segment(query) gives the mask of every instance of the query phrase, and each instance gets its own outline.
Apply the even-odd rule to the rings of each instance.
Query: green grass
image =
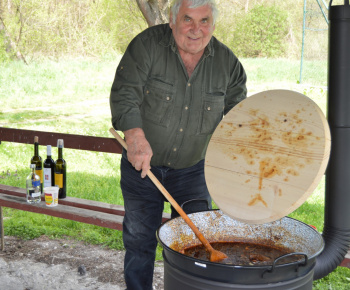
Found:
[[[327,276],[322,279],[314,281],[313,284],[313,289],[316,290],[348,290],[350,287],[349,288],[350,282],[350,272],[348,268],[342,267],[338,267],[337,269]]]
[[[295,84],[299,84],[300,72],[300,60],[282,59],[267,59],[261,58],[255,59],[243,59],[242,64],[249,73],[248,78],[249,88],[255,88],[273,85],[275,90],[281,85],[287,85],[287,87],[295,87]],[[301,83],[314,86],[327,86],[327,61],[304,61],[303,66],[303,81]]]
[[[112,137],[108,131],[110,126],[109,92],[120,56],[101,60],[75,59],[58,62],[46,61],[25,65],[19,62],[1,63],[0,76],[0,126],[7,127],[106,137]],[[120,156],[114,154],[64,149],[64,157],[68,165],[68,176],[67,181],[68,195],[76,197],[123,205],[123,200],[119,183],[119,166]],[[115,249],[123,249],[122,232],[48,216],[5,208],[5,235],[12,235],[27,239],[32,239],[41,235],[46,235],[52,238],[67,237],[81,240],[90,243],[103,245]],[[313,86],[298,83],[300,64],[298,60],[270,59],[243,59],[242,62],[247,72],[249,94],[271,89],[290,89],[305,94],[315,101],[325,113],[327,103],[326,76],[322,71],[313,82]],[[0,183],[25,188],[25,177],[29,172],[30,159],[33,154],[33,145],[27,145],[3,142],[0,145]],[[324,202],[324,179],[309,199],[289,216],[316,227],[321,232],[323,228]],[[340,267],[323,279],[314,282],[314,289],[346,289],[350,278],[350,270]],[[46,158],[46,147],[40,146],[40,156]],[[161,259],[161,249],[157,248],[157,259]],[[53,157],[57,158],[57,148],[53,147]],[[313,66],[325,66],[317,63]],[[169,212],[169,204],[165,210]]]

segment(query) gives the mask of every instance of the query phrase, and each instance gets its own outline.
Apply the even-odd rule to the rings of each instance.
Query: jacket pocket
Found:
[[[173,113],[174,105],[174,87],[172,84],[166,83],[161,80],[157,79],[150,79],[144,87],[143,94],[144,94],[143,101],[141,107],[141,112],[144,118],[154,123],[165,127],[169,127],[171,117]]]
[[[197,134],[212,134],[215,130],[215,129],[222,119],[224,114],[225,98],[225,94],[222,90],[210,93],[204,93],[202,108],[200,115],[198,127]]]

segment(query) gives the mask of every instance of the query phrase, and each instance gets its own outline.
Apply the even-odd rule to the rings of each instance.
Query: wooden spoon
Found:
[[[213,248],[208,241],[194,224],[191,220],[170,194],[158,180],[150,170],[148,170],[147,175],[161,192],[164,196],[170,203],[193,231],[197,237],[205,247],[208,252],[209,252],[210,256],[210,262],[219,262],[227,258],[227,255],[221,252],[214,249]],[[112,128],[109,130],[122,146],[127,150],[127,145],[118,133]]]

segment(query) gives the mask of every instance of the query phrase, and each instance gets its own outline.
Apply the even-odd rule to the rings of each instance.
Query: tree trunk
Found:
[[[245,13],[247,14],[249,10],[249,0],[246,0],[245,9]]]
[[[167,23],[169,20],[169,16],[168,9],[170,4],[170,0],[136,0],[137,3],[139,8],[143,15],[146,20],[146,21],[149,26],[153,26],[158,24]]]
[[[16,43],[13,41],[12,40],[7,30],[4,22],[1,16],[0,17],[0,34],[3,34],[5,43],[8,48],[7,51],[9,50],[11,52],[17,57],[17,59],[21,60],[26,64],[28,64],[25,59],[24,57],[18,49]]]

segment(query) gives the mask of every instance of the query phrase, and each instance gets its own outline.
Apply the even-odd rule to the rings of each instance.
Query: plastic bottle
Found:
[[[36,174],[35,169],[35,164],[30,164],[31,173],[28,176],[26,180],[26,192],[27,202],[30,203],[40,203],[41,199],[41,186],[40,179],[39,175]]]

